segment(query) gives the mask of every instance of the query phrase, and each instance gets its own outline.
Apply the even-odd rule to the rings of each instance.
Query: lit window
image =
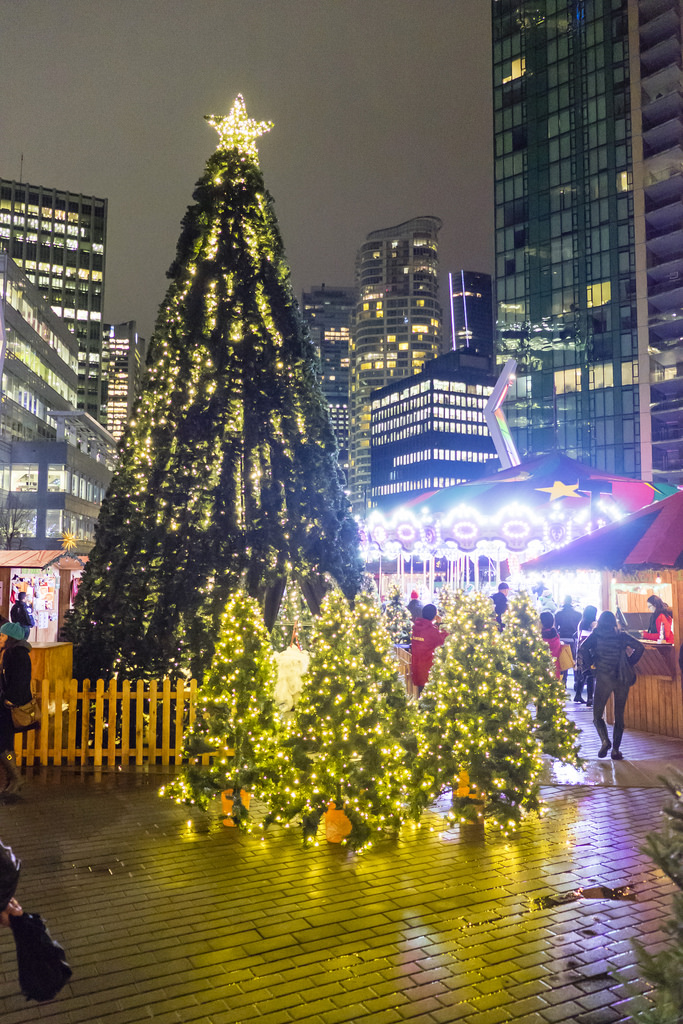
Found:
[[[64,465],[56,464],[50,464],[48,467],[48,483],[47,488],[49,492],[64,492],[68,490],[67,481],[67,470]]]
[[[590,308],[602,306],[611,300],[611,281],[602,282],[587,286],[587,307]]]
[[[24,491],[37,491],[38,487],[38,464],[14,464],[11,466],[10,483],[10,490],[15,492]]]
[[[624,192],[630,190],[632,186],[632,179],[631,172],[627,171],[617,172],[617,192]]]
[[[508,72],[506,76],[502,78],[502,83],[504,84],[520,78],[525,74],[525,57],[513,59],[507,66]]]
[[[554,375],[555,391],[557,395],[568,393],[581,391],[581,370],[577,368],[563,371],[556,371]]]

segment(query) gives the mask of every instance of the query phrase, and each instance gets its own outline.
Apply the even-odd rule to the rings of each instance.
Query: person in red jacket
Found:
[[[658,595],[650,595],[647,600],[647,605],[651,615],[647,631],[643,633],[643,639],[662,640],[666,643],[674,644],[673,621],[673,612]]]
[[[419,697],[428,678],[432,666],[435,649],[444,644],[448,634],[439,630],[434,623],[437,613],[437,608],[432,604],[426,604],[422,610],[422,617],[417,619],[413,624],[411,644],[411,659],[412,681],[417,688]]]

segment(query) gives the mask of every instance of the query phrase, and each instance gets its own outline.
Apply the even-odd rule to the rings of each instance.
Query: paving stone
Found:
[[[558,1024],[565,1021],[575,1021],[579,1014],[583,1012],[583,1008],[577,1003],[573,1001],[570,1001],[554,1005],[539,1011],[544,1020],[553,1024]]]
[[[161,773],[101,772],[97,782],[76,772],[49,769],[28,778],[24,803],[5,807],[2,836],[23,859],[20,900],[39,907],[73,963],[74,978],[54,1003],[30,1009],[30,1020],[59,1024],[139,1024],[149,1019],[176,1024],[333,1024],[464,1021],[468,1024],[495,1024],[512,1019],[523,1024],[609,1024],[628,1015],[630,998],[614,974],[642,986],[630,940],[638,937],[650,952],[665,940],[661,922],[669,915],[673,887],[639,850],[646,833],[656,826],[664,793],[653,783],[642,789],[598,785],[543,789],[550,810],[544,819],[528,818],[512,844],[442,824],[438,809],[426,813],[430,828],[410,830],[395,843],[379,844],[362,858],[325,846],[302,852],[296,831],[270,830],[265,842],[222,828],[220,815],[193,813],[194,829],[187,830],[188,811],[156,798]],[[634,903],[580,900],[555,908],[531,911],[530,899],[590,883],[617,886],[635,880],[640,899]],[[3,958],[0,969],[3,1024],[26,1024],[28,1011],[18,992],[11,959]],[[135,914],[122,921],[120,908],[129,904],[134,893]],[[648,757],[659,741],[636,737]],[[683,765],[683,743],[672,746]],[[498,1006],[481,1002],[504,998]]]

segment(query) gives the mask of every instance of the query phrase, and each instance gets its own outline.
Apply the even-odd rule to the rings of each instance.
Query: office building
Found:
[[[682,58],[679,0],[618,0],[577,3],[566,0],[539,0],[531,6],[514,0],[493,0],[497,316],[500,360],[514,355],[519,364],[514,397],[505,408],[521,454],[538,454],[557,448],[600,469],[675,482],[683,481],[683,397],[681,292],[683,249],[680,215],[683,179],[680,89]]]
[[[339,447],[340,464],[347,473],[348,463],[349,410],[348,405],[349,379],[349,351],[351,324],[355,308],[356,293],[354,288],[328,287],[324,284],[303,293],[302,300],[303,313],[320,360],[322,390],[329,405],[332,422]]]
[[[494,325],[492,291],[492,279],[490,275],[462,269],[449,275],[450,314],[451,332],[451,348],[460,352],[465,351],[472,355],[486,358],[492,367],[494,348]]]
[[[358,253],[356,263],[357,301],[350,351],[350,383],[349,482],[353,512],[363,515],[371,503],[370,441],[371,395],[373,391],[399,379],[420,372],[426,361],[437,356],[441,350],[442,316],[438,298],[438,233],[443,223],[434,216],[418,217],[393,227],[370,233]]]
[[[0,253],[0,368],[2,391],[0,398],[0,548],[8,543],[8,533],[20,534],[23,548],[61,548],[63,534],[71,534],[77,551],[87,552],[92,545],[100,504],[110,480],[115,452],[114,440],[98,422],[77,407],[78,341],[28,278],[5,253]]]
[[[397,504],[424,492],[471,481],[485,472],[497,468],[495,448],[484,419],[484,407],[496,384],[489,371],[490,361],[485,357],[466,356],[464,365],[459,352],[453,350],[427,363],[421,372],[374,391],[371,397],[371,497],[373,506]]]
[[[106,428],[117,441],[121,438],[132,412],[136,392],[144,370],[145,350],[145,340],[139,337],[134,320],[118,324],[104,324],[103,329],[103,398],[106,411]]]
[[[95,197],[0,178],[0,250],[6,252],[38,288],[56,314],[62,318],[78,341],[78,406],[100,421],[103,416],[101,382],[102,330],[107,212],[107,200]]]

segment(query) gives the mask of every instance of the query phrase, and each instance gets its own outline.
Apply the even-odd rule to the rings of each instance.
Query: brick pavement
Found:
[[[265,1024],[366,1022],[495,1024],[512,1020],[526,1024],[617,1024],[645,1001],[630,940],[638,936],[651,951],[661,947],[672,888],[640,850],[645,835],[656,823],[664,792],[654,787],[587,784],[544,788],[548,814],[530,819],[512,842],[483,836],[475,827],[447,828],[437,804],[419,829],[407,828],[397,842],[385,841],[361,858],[326,844],[304,854],[295,833],[276,829],[263,841],[223,827],[220,814],[192,814],[155,796],[163,774],[42,769],[29,776],[23,801],[1,806],[2,836],[24,859],[19,895],[26,909],[40,910],[66,949],[75,972],[72,981],[53,1003],[38,1006],[18,996],[11,935],[3,932],[0,989],[4,1024],[47,1020],[57,1024],[142,1024],[255,1022]],[[533,899],[573,893],[579,886],[634,887],[637,900],[577,899],[538,910]],[[639,750],[664,759],[680,756],[683,746],[637,736]]]

